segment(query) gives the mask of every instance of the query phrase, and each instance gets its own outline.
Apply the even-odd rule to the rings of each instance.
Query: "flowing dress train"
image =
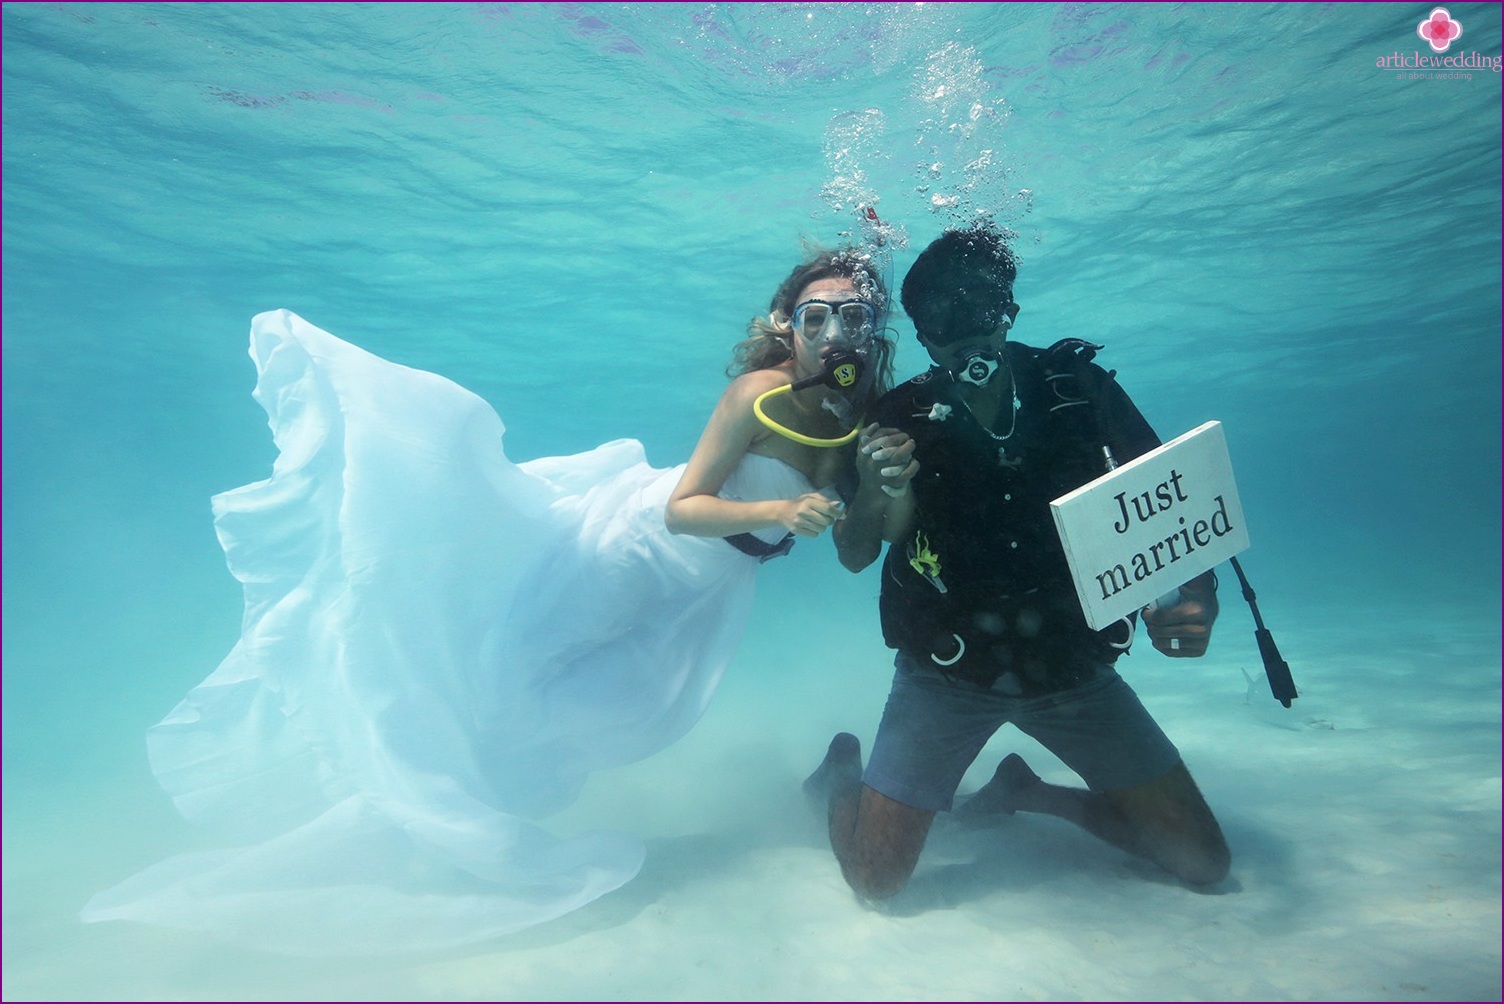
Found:
[[[490,405],[447,379],[380,359],[283,310],[257,315],[250,332],[258,401],[266,411],[279,454],[270,478],[218,495],[213,504],[217,534],[245,597],[242,637],[218,668],[147,735],[152,770],[184,816],[231,846],[168,858],[91,899],[84,920],[120,919],[213,932],[248,945],[295,954],[358,954],[441,948],[484,940],[559,916],[624,884],[641,868],[644,846],[628,832],[590,832],[560,840],[534,822],[574,802],[590,772],[639,760],[677,740],[698,720],[741,638],[750,612],[757,562],[720,539],[670,535],[662,511],[682,469],[653,469],[636,441],[618,440],[582,454],[513,464],[503,452],[503,423]],[[720,494],[746,500],[792,497],[812,490],[804,476],[776,459],[748,454]]]

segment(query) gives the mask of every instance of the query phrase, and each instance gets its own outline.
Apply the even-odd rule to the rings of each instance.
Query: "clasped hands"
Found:
[[[863,487],[876,483],[886,495],[897,498],[908,493],[910,480],[918,473],[920,466],[913,458],[915,444],[912,438],[899,430],[880,426],[874,423],[863,429],[858,441],[857,466]]]
[[[920,469],[918,462],[913,459],[914,443],[907,433],[873,424],[863,429],[859,439],[856,460],[861,485],[864,489],[874,485],[894,499],[908,494],[908,483]],[[798,536],[817,536],[845,516],[843,503],[819,493],[811,493],[786,501],[781,523],[786,529]]]

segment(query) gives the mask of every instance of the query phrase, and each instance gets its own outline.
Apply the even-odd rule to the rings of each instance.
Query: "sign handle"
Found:
[[[1298,696],[1288,664],[1282,657],[1270,632],[1265,626],[1256,603],[1256,595],[1235,556],[1229,559],[1240,583],[1243,596],[1250,606],[1256,627],[1255,637],[1262,658],[1272,694],[1284,707],[1289,708],[1293,699]]]

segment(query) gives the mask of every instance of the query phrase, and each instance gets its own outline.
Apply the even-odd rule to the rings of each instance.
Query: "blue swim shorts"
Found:
[[[892,687],[862,781],[883,795],[914,807],[932,811],[948,811],[964,774],[999,727],[1009,722],[1033,738],[1079,775],[1094,792],[1134,787],[1161,777],[1181,761],[1179,752],[1142,705],[1135,693],[1110,665],[1100,666],[1095,676],[1079,687],[1040,697],[1015,697],[969,683],[949,681],[927,663],[899,652]]]

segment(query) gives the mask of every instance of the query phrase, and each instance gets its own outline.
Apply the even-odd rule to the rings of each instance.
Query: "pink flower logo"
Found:
[[[1463,32],[1462,24],[1452,18],[1446,8],[1439,7],[1432,10],[1428,19],[1419,23],[1417,27],[1417,34],[1427,41],[1432,49],[1438,53],[1445,52],[1453,41],[1459,38]]]

